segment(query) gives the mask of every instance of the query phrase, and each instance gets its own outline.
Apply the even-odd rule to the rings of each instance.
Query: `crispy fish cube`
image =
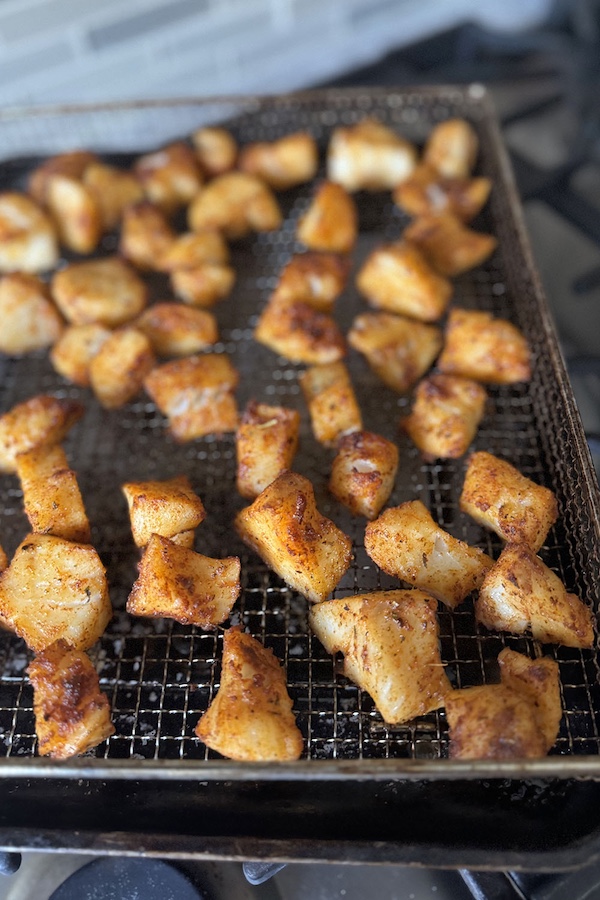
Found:
[[[146,378],[145,385],[147,391],[162,413],[168,417],[170,430],[175,439],[183,442],[209,434],[218,434],[237,430],[238,418],[234,391],[239,379],[239,374],[224,354],[206,354],[188,357],[156,367]]]
[[[17,549],[11,563],[0,576],[0,615],[34,652],[43,651],[58,639],[65,639],[72,647],[84,650],[92,646],[104,632],[112,614],[104,568],[96,551],[88,544],[74,543],[48,534],[29,534]]]
[[[311,251],[293,255],[282,271],[274,294],[278,301],[305,302],[320,312],[331,313],[335,300],[344,289],[350,268],[350,259],[337,254]]]
[[[155,358],[149,338],[136,328],[128,327],[117,330],[110,335],[90,361],[89,370],[91,387],[102,406],[108,409],[114,409],[125,405],[139,393],[146,377],[155,365]]]
[[[452,375],[434,374],[421,381],[417,387],[411,413],[402,419],[400,424],[429,462],[437,458],[458,458],[464,454],[473,440],[484,412],[487,395],[485,389],[473,380]]]
[[[239,424],[236,436],[237,476],[237,489],[243,497],[253,499],[283,471],[290,468],[297,449],[300,417],[297,411],[278,406],[271,406],[254,400],[249,402]]]
[[[218,327],[215,317],[209,312],[173,303],[158,303],[146,310],[135,322],[135,327],[147,336],[155,353],[161,356],[187,356],[209,347],[218,340]]]
[[[273,653],[237,626],[224,632],[221,683],[216,697],[199,721],[195,733],[207,746],[228,758],[244,761],[290,761],[298,759],[303,749],[303,738],[296,724],[283,670]]]
[[[509,543],[487,575],[481,587],[475,609],[477,620],[490,629],[521,634],[530,630],[534,638],[544,643],[558,643],[566,646],[589,648],[593,645],[594,636],[592,612],[575,594],[569,594],[557,575],[545,565],[528,545]]]
[[[53,347],[50,354],[51,361],[56,371],[69,381],[84,387],[89,386],[90,382],[89,369],[91,361],[111,334],[110,330],[99,324],[92,323],[85,325],[72,325],[67,327]]]
[[[346,350],[346,342],[336,322],[330,315],[320,312],[308,303],[301,301],[288,301],[273,295],[259,318],[254,334],[256,340],[290,361],[312,364],[332,363],[342,358]]]
[[[49,534],[78,543],[91,543],[90,528],[75,474],[69,467],[65,453],[60,444],[52,447],[41,447],[19,455],[16,460],[17,471],[23,492],[24,509],[34,533]]]
[[[329,364],[313,366],[300,376],[300,383],[309,411],[314,435],[317,440],[326,446],[334,446],[340,437],[351,432],[360,431],[362,427],[362,417],[347,369],[342,362],[334,362]]]
[[[98,675],[88,656],[79,650],[73,649],[65,640],[59,640],[37,655],[30,664],[27,671],[34,690],[33,706],[36,722],[39,755],[59,759],[65,759],[85,752],[95,747],[116,732],[110,718],[110,707],[107,696],[100,690]]]
[[[50,299],[46,285],[35,276],[23,273],[10,273],[0,279],[0,352],[15,356],[51,346],[60,336],[64,327],[63,321]]]
[[[446,714],[449,724],[450,757],[466,759],[515,759],[544,757],[555,742],[562,714],[560,699],[558,664],[548,657],[532,660],[507,648],[499,654],[501,684],[479,686],[453,691],[446,697]]]
[[[100,162],[93,162],[85,168],[82,179],[83,184],[93,196],[99,211],[103,231],[110,231],[114,229],[120,224],[124,211],[129,205],[142,201],[144,197],[144,193],[137,179],[131,173]]]
[[[377,434],[365,431],[355,431],[340,438],[337,444],[337,454],[333,462],[329,486],[329,491],[355,515],[362,515],[371,520],[375,518],[388,499],[392,491],[398,466],[399,454],[396,445]]]
[[[358,234],[358,215],[354,201],[341,185],[325,180],[318,187],[310,205],[298,223],[297,230],[297,239],[312,250],[340,253],[349,253],[353,250]]]
[[[427,322],[437,321],[445,312],[452,296],[452,285],[432,269],[418,249],[407,242],[402,241],[377,248],[370,254],[357,276],[357,287],[367,298],[372,307]]]
[[[52,296],[66,319],[73,324],[83,324],[96,323],[110,327],[122,325],[141,313],[147,303],[147,289],[145,284],[127,264],[117,257],[99,258],[71,264],[56,273],[52,279],[51,288]]]
[[[202,231],[184,233],[173,240],[160,260],[160,270],[168,272],[182,270],[195,269],[206,263],[213,263],[225,265],[229,260],[230,255],[228,246],[222,234],[216,230],[206,229]]]
[[[126,207],[123,212],[119,248],[120,254],[137,268],[143,271],[161,269],[162,261],[176,240],[176,236],[165,216],[158,208],[148,201],[142,201]]]
[[[496,250],[497,240],[494,236],[472,230],[457,218],[449,213],[422,216],[414,220],[404,231],[404,238],[417,246],[432,266],[440,273],[449,278],[457,276],[483,263]]]
[[[430,165],[423,163],[416,167],[409,177],[395,188],[393,195],[394,202],[411,216],[419,216],[436,215],[449,212],[465,223],[471,221],[485,205],[490,194],[492,183],[490,179],[482,177],[475,178],[443,177]]]
[[[558,508],[555,496],[551,490],[532,481],[507,462],[481,450],[472,454],[469,459],[460,500],[460,509],[469,515],[480,525],[494,532],[506,542],[527,543],[535,553],[540,549],[551,527],[558,517]]]
[[[191,532],[193,542],[193,531],[204,519],[206,514],[201,500],[194,491],[187,476],[182,475],[171,479],[161,481],[133,482],[123,484],[122,489],[127,501],[133,537],[137,547],[144,547],[149,541],[152,534],[175,540],[176,536],[183,533],[187,535]]]
[[[277,201],[270,188],[259,179],[244,172],[229,172],[214,179],[200,191],[190,205],[188,211],[188,222],[191,230],[217,229],[223,233],[228,240],[236,240],[244,237],[252,231],[262,232],[275,230],[281,226],[282,218]]]
[[[83,416],[84,408],[81,403],[71,400],[62,400],[50,395],[38,395],[17,405],[0,417],[0,472],[10,473],[16,472],[16,461],[19,454],[41,447],[50,447],[61,442],[72,426]]]
[[[93,193],[81,181],[62,175],[52,175],[48,181],[46,197],[46,207],[54,220],[61,243],[70,250],[80,254],[89,254],[95,250],[102,234],[103,226],[101,211]]]
[[[238,149],[237,144],[231,133],[225,129],[217,127],[202,127],[193,132],[191,138],[201,169],[207,176],[212,177],[223,174],[234,168],[237,160]]]
[[[442,346],[443,340],[441,331],[438,327],[388,313],[381,312],[362,314],[356,317],[347,338],[350,345],[364,355],[371,368],[387,386],[400,393],[406,393],[426,372],[434,362]]]
[[[417,152],[414,146],[391,129],[372,118],[367,118],[353,126],[336,128],[332,134],[328,150],[327,169],[329,179],[341,185],[349,192],[361,190],[378,191],[392,189],[410,175],[417,162]]]
[[[175,142],[160,150],[144,155],[137,160],[134,166],[134,171],[148,199],[166,213],[171,214],[191,201],[202,186],[203,178],[193,149],[183,142]]]
[[[2,192],[0,196],[0,272],[11,272],[20,271],[30,273],[42,272],[54,268],[58,261],[58,243],[56,229],[48,215],[28,196],[15,192]]]
[[[49,184],[52,177],[60,175],[76,181],[82,180],[86,169],[93,164],[100,162],[98,156],[91,151],[77,149],[53,156],[46,160],[31,173],[28,183],[28,191],[37,203],[42,206],[46,205]]]
[[[469,593],[481,585],[488,569],[493,565],[493,560],[481,550],[455,538],[437,525],[421,501],[409,501],[397,507],[385,510],[377,519],[367,525],[365,536],[365,549],[373,561],[386,573],[426,591],[451,608],[458,606]]]
[[[309,480],[294,472],[284,472],[257,497],[252,504],[239,512],[235,520],[235,526],[242,539],[291,587],[315,603],[323,601],[334,589],[348,568],[352,557],[352,542],[335,524],[320,514],[316,507],[313,487]]]
[[[470,175],[475,163],[479,147],[478,137],[473,127],[465,120],[456,118],[447,120],[439,124],[431,131],[424,150],[423,158],[424,162],[430,165],[442,175],[448,178],[463,178]]]
[[[312,629],[329,653],[341,652],[344,656],[344,674],[371,695],[385,723],[400,724],[441,707],[450,688],[440,657],[435,600],[420,590],[396,590],[375,592],[332,600],[311,608],[309,621]]]
[[[248,144],[241,149],[238,161],[238,168],[261,179],[272,188],[276,190],[285,190],[309,181],[315,177],[318,166],[318,149],[314,138],[306,132],[296,132],[271,142],[261,142]]]
[[[529,380],[531,376],[531,356],[528,344],[521,331],[508,320],[493,317],[489,312],[454,309],[450,312],[446,328],[444,348],[438,362],[441,371],[448,374],[461,376],[485,383],[498,384],[510,384]]]
[[[173,293],[185,303],[196,307],[209,308],[227,297],[232,291],[235,281],[235,270],[229,266],[219,263],[205,262],[194,268],[186,269],[178,269],[171,272],[170,280]]]
[[[217,559],[209,558],[158,534],[152,534],[140,562],[138,578],[134,584],[127,602],[127,610],[130,614],[140,616],[157,616],[171,618],[185,625],[192,624],[204,629],[211,629],[227,619],[240,592],[240,560],[236,557]]]

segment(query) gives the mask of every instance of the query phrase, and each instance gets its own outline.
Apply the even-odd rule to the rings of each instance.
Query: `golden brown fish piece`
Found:
[[[57,266],[59,253],[57,231],[52,219],[27,195],[16,192],[1,192],[0,197],[0,272],[18,272],[35,273],[49,270]]]
[[[244,498],[253,499],[282,472],[290,468],[297,449],[300,417],[297,411],[278,406],[273,406],[251,400],[243,414],[236,435],[237,477],[237,489]]]
[[[360,190],[379,191],[392,189],[410,175],[417,162],[417,150],[411,143],[394,131],[373,118],[366,118],[356,124],[348,127],[339,127],[333,130],[328,149],[327,162],[328,179],[341,185],[350,193]]]
[[[191,230],[218,229],[229,240],[236,240],[244,237],[253,231],[259,232],[276,230],[281,225],[282,217],[276,198],[269,187],[262,180],[243,172],[229,172],[215,178],[201,189],[188,208],[188,222]]]
[[[65,400],[42,394],[33,397],[15,406],[0,417],[0,472],[9,473],[16,472],[16,461],[19,454],[41,447],[50,447],[61,442],[69,430],[84,414],[83,404],[73,400]]]
[[[330,181],[324,181],[318,187],[308,208],[298,223],[297,230],[297,239],[312,250],[346,254],[353,250],[358,234],[358,218],[356,206],[353,200],[343,187]]]
[[[423,161],[433,167],[442,175],[449,178],[466,177],[470,175],[475,164],[479,147],[479,141],[476,133],[472,125],[464,119],[454,118],[440,123],[430,132],[423,154]]]
[[[398,466],[399,455],[397,446],[380,435],[366,431],[355,431],[341,437],[337,443],[337,453],[334,459],[329,484],[329,491],[355,515],[361,515],[370,520],[374,519],[387,501],[392,491]]]
[[[195,528],[204,520],[206,514],[201,500],[194,491],[187,476],[181,475],[168,480],[141,482],[129,482],[122,485],[122,490],[127,501],[133,538],[138,547],[145,547],[153,534],[168,538],[177,544],[189,547],[193,545]]]
[[[456,217],[447,212],[435,215],[421,216],[408,225],[403,234],[404,239],[416,245],[428,261],[440,274],[449,278],[455,277],[481,264],[493,253],[497,246],[497,240],[494,236],[472,230]]]
[[[270,142],[260,142],[248,144],[241,148],[238,160],[238,166],[240,170],[258,177],[275,190],[285,190],[312,180],[316,174],[318,166],[318,149],[314,138],[306,132],[296,132]]]
[[[347,368],[341,361],[313,366],[300,375],[300,384],[309,410],[313,432],[317,441],[327,446],[334,446],[343,435],[362,430],[362,417]]]
[[[58,307],[68,321],[78,325],[96,323],[111,328],[124,324],[139,315],[147,303],[147,287],[134,270],[118,257],[108,257],[100,259],[93,259],[68,265],[53,276],[51,284],[51,293]]]
[[[0,351],[9,355],[17,356],[48,347],[56,342],[64,330],[64,322],[50,298],[46,284],[34,275],[14,272],[6,275],[0,279]]]
[[[457,309],[450,310],[446,327],[444,348],[438,362],[439,369],[445,374],[456,375],[491,384],[510,384],[529,380],[531,376],[531,353],[525,337],[517,327],[507,320],[495,317],[486,311]]]

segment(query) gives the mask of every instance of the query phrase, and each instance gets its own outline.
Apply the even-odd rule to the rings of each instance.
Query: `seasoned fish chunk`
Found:
[[[64,451],[60,445],[50,447],[41,447],[19,455],[16,460],[17,472],[23,492],[24,509],[34,533],[50,534],[77,543],[91,543],[90,528],[75,473],[70,469]]]
[[[135,163],[133,170],[140,183],[147,198],[167,214],[172,214],[178,209],[188,204],[195,196],[202,186],[203,180],[194,150],[183,142],[175,142],[155,152],[143,155]]]
[[[104,632],[112,614],[104,568],[96,551],[90,545],[75,543],[48,534],[29,534],[17,549],[11,563],[0,576],[0,615],[17,635],[23,638],[34,652],[43,651],[57,640],[64,639],[74,648],[85,650],[92,646]]]
[[[423,454],[426,460],[432,461],[437,458],[458,458],[464,454],[473,440],[484,412],[487,395],[485,389],[473,380],[452,375],[432,374],[418,384],[411,413],[402,419],[400,424]]]
[[[30,273],[42,272],[54,268],[58,261],[58,241],[55,227],[49,216],[28,196],[15,192],[2,192],[0,196],[0,272],[13,272],[20,271]]]
[[[236,430],[238,422],[237,407],[234,394],[239,378],[239,374],[224,354],[205,354],[187,357],[155,367],[145,379],[145,388],[160,410],[169,420],[169,428],[174,438],[179,441],[187,441],[209,434],[219,434]]]
[[[377,519],[367,525],[365,536],[365,549],[373,561],[385,572],[428,592],[451,608],[458,606],[470,592],[480,587],[487,572],[493,564],[493,560],[481,550],[455,538],[437,525],[424,505],[417,500],[406,502],[397,507],[385,510]]]
[[[352,542],[334,523],[320,514],[316,507],[313,487],[309,480],[294,472],[284,472],[257,497],[252,504],[239,512],[235,520],[235,526],[240,536],[288,585],[315,603],[323,601],[334,589],[349,566],[352,556]]]
[[[394,131],[373,118],[367,118],[353,126],[334,128],[329,145],[327,159],[327,170],[329,179],[341,185],[349,192],[361,190],[378,191],[392,189],[410,175],[417,162],[417,151],[413,145]]]
[[[313,607],[310,612],[310,626],[328,652],[344,654],[344,674],[371,695],[385,723],[400,724],[441,707],[450,688],[440,657],[435,600],[420,590],[396,590],[375,592],[332,600]]]
[[[340,437],[351,432],[360,431],[362,427],[362,417],[347,368],[341,361],[328,364],[313,366],[300,375],[300,385],[309,409],[313,431],[317,441],[327,446],[334,446]]]
[[[195,269],[206,263],[214,263],[224,265],[229,261],[230,254],[228,246],[223,236],[219,231],[206,229],[202,231],[184,233],[174,239],[160,259],[159,266],[162,271],[171,272],[179,270]]]
[[[98,352],[103,344],[111,334],[110,330],[99,324],[93,323],[85,325],[72,325],[67,327],[52,348],[50,355],[51,361],[56,371],[69,381],[84,387],[89,386],[90,382],[89,368],[91,360]]]
[[[489,312],[454,309],[449,314],[445,336],[445,344],[438,363],[440,370],[446,374],[457,375],[477,381],[494,384],[509,384],[529,380],[531,376],[531,355],[527,341],[519,329],[509,321],[493,317]]]
[[[427,322],[435,322],[443,315],[450,301],[452,293],[452,285],[431,268],[422,254],[416,247],[404,241],[377,248],[370,254],[357,276],[357,287],[367,298],[372,307]]]
[[[193,132],[191,138],[201,170],[209,177],[217,176],[229,171],[235,167],[237,159],[238,149],[236,141],[230,132],[225,129],[217,127],[202,127]]]
[[[336,299],[344,289],[350,268],[350,260],[346,257],[331,253],[309,251],[293,255],[282,271],[274,295],[280,300],[305,302],[320,312],[330,313]]]
[[[91,194],[97,206],[103,231],[110,231],[116,228],[120,223],[125,209],[132,204],[142,201],[144,197],[143,189],[134,175],[128,172],[100,162],[93,162],[85,168],[82,178],[83,184]]]
[[[350,253],[354,247],[358,234],[358,216],[355,203],[343,187],[330,181],[324,181],[318,187],[310,205],[298,223],[297,230],[297,239],[312,250],[340,253]]]
[[[426,373],[437,357],[443,342],[441,330],[436,326],[384,312],[362,314],[356,317],[347,338],[350,345],[364,355],[371,368],[387,386],[401,394],[405,393]]]
[[[127,501],[133,537],[137,547],[144,547],[149,541],[153,533],[180,543],[177,536],[185,535],[184,541],[188,541],[191,534],[190,547],[193,542],[193,531],[204,519],[206,514],[201,500],[195,493],[187,476],[182,475],[174,478],[160,481],[138,482],[129,482],[122,485],[122,490]]]
[[[562,714],[560,698],[558,663],[546,657],[532,660],[507,648],[499,654],[501,684],[479,686],[453,691],[446,697],[446,714],[449,724],[450,757],[468,759],[506,759],[537,758],[545,756],[556,740]]]
[[[89,367],[90,383],[95,395],[104,408],[113,409],[123,406],[136,396],[144,385],[144,380],[155,364],[155,359],[151,344],[147,336],[136,328],[126,327],[113,332],[103,343],[91,360]]]
[[[18,455],[37,448],[50,447],[61,442],[72,426],[83,416],[84,407],[77,401],[59,399],[50,395],[38,395],[17,405],[0,417],[0,472],[9,473],[16,473],[16,460]]]
[[[137,268],[143,271],[152,270],[161,270],[163,260],[170,250],[176,239],[176,235],[163,212],[146,200],[127,206],[123,212],[119,246],[119,253]]]
[[[238,166],[240,170],[258,177],[275,190],[285,190],[311,180],[315,177],[318,166],[318,150],[314,138],[306,132],[296,132],[271,142],[261,142],[245,145],[239,153]]]
[[[492,183],[490,179],[482,177],[475,178],[457,177],[447,178],[442,176],[430,165],[422,162],[411,174],[408,178],[396,187],[393,193],[394,202],[411,216],[419,216],[436,215],[447,212],[452,214],[465,223],[471,221],[484,206],[490,194]]]
[[[445,121],[437,125],[431,132],[426,143],[423,156],[424,162],[430,165],[442,175],[448,178],[463,178],[470,175],[475,163],[479,147],[478,137],[473,127],[466,120],[456,118]]]
[[[355,515],[362,515],[371,520],[375,518],[390,496],[398,467],[399,455],[396,445],[377,434],[366,431],[355,431],[340,438],[337,443],[337,454],[333,462],[329,485],[329,491]]]
[[[155,353],[161,356],[187,356],[208,348],[218,340],[218,328],[215,316],[205,310],[195,309],[173,303],[158,303],[146,310],[135,322],[135,327],[147,336]]]
[[[273,295],[259,318],[254,334],[256,340],[280,355],[294,362],[301,362],[309,364],[319,364],[332,363],[342,358],[346,350],[346,345],[343,335],[333,317],[316,309],[309,303],[302,301],[288,301]]]
[[[64,328],[63,320],[50,299],[46,285],[35,276],[23,273],[10,273],[0,279],[0,352],[15,356],[51,346],[60,336]]]
[[[206,557],[157,534],[152,534],[139,565],[139,575],[127,600],[127,610],[130,614],[140,616],[157,616],[171,618],[185,625],[192,624],[204,629],[213,628],[227,619],[240,592],[240,560],[236,557],[217,559]]]
[[[198,722],[196,734],[207,746],[228,758],[245,761],[289,761],[298,759],[303,749],[303,738],[296,724],[283,670],[273,653],[237,626],[224,632],[221,683],[216,697]]]
[[[253,499],[283,471],[290,468],[297,449],[300,417],[297,411],[278,406],[272,406],[252,400],[248,405],[241,419],[236,435],[237,475],[237,489],[243,497]]]
[[[207,229],[218,229],[230,240],[238,240],[253,231],[261,232],[275,230],[281,226],[282,218],[277,201],[270,188],[262,180],[243,172],[230,172],[217,177],[202,188],[190,205],[188,211],[188,222],[192,232]]]
[[[178,269],[171,272],[170,279],[173,293],[185,303],[193,306],[207,308],[211,307],[221,300],[225,299],[232,291],[235,281],[235,270],[229,266],[219,263],[205,262],[192,269]]]
[[[477,620],[490,629],[524,634],[528,629],[536,639],[544,643],[558,643],[566,646],[589,648],[593,645],[594,636],[592,612],[577,596],[568,593],[564,585],[555,573],[545,565],[527,545],[509,543],[483,581],[475,609]]]
[[[79,650],[73,648],[63,640],[59,640],[37,655],[30,664],[27,671],[34,690],[33,710],[35,715],[39,754],[57,759],[65,759],[83,753],[95,747],[116,732],[110,718],[110,707],[107,696],[100,690],[98,675],[88,656]]]
[[[550,528],[559,516],[556,499],[551,490],[532,481],[507,462],[483,451],[474,453],[470,456],[460,499],[460,509],[472,517],[478,524],[493,531],[506,542],[527,543],[535,553],[542,546]]]
[[[86,150],[76,149],[53,156],[34,169],[29,178],[28,185],[28,191],[37,203],[42,206],[46,204],[49,182],[54,175],[61,175],[76,181],[82,180],[86,170],[89,166],[100,162],[96,154]]]
[[[456,217],[447,212],[435,215],[421,216],[413,221],[404,231],[404,238],[417,246],[432,266],[441,274],[449,278],[457,276],[483,263],[496,250],[497,240],[494,236],[472,230]]]
[[[73,324],[84,324],[97,323],[110,328],[121,325],[134,318],[144,309],[147,301],[147,287],[134,271],[124,262],[115,256],[106,258],[88,260],[68,265],[54,275],[51,284],[52,296],[66,319]]]
[[[48,179],[45,204],[56,226],[60,241],[66,248],[80,254],[88,254],[94,251],[98,244],[103,230],[102,214],[93,192],[80,181],[63,175],[55,174]]]

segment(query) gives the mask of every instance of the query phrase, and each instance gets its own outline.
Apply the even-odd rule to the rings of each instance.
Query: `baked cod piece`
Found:
[[[575,595],[568,593],[564,585],[555,573],[544,564],[526,544],[509,543],[483,581],[475,607],[476,619],[491,630],[504,631],[521,634],[530,631],[534,638],[543,643],[556,643],[571,647],[589,648],[593,646],[594,636],[592,611]]]
[[[293,255],[281,272],[274,294],[278,301],[294,302],[299,301],[306,303],[320,312],[331,313],[335,301],[345,287],[350,268],[350,260],[346,257],[331,253],[309,251]]]
[[[463,177],[444,177],[428,163],[420,163],[408,178],[396,187],[393,193],[393,200],[399,207],[411,216],[424,216],[450,213],[465,223],[470,222],[485,205],[491,192],[492,183],[490,179],[482,177],[473,178]]]
[[[171,287],[174,294],[185,303],[196,307],[209,308],[229,296],[234,286],[236,277],[234,269],[230,266],[219,263],[206,262],[192,269],[178,269],[171,272],[170,277]]]
[[[129,172],[100,162],[91,162],[85,169],[82,176],[82,183],[92,195],[97,206],[103,231],[111,231],[117,228],[127,207],[144,199],[144,191],[135,176]]]
[[[460,219],[449,213],[441,213],[434,215],[421,216],[408,225],[403,234],[404,238],[417,246],[428,261],[439,273],[449,278],[455,277],[483,263],[493,253],[497,246],[497,239],[491,235],[475,231],[464,224]]]
[[[52,296],[63,315],[70,323],[79,325],[95,323],[111,328],[124,324],[139,315],[147,304],[147,286],[127,264],[117,257],[88,260],[68,265],[53,276],[51,283]]]
[[[27,195],[16,192],[1,192],[0,197],[0,272],[6,273],[19,271],[29,273],[36,273],[50,270],[57,265],[59,252],[56,229],[50,217]]]
[[[98,675],[88,656],[79,650],[73,648],[65,641],[59,640],[37,655],[30,664],[27,671],[34,691],[33,707],[35,718],[39,754],[57,759],[64,759],[84,753],[108,738],[115,732],[110,716],[110,705],[106,696],[100,689]]]
[[[510,384],[529,380],[531,376],[531,354],[527,341],[519,329],[509,321],[493,317],[489,312],[454,309],[450,311],[446,327],[444,348],[438,362],[439,369],[446,374],[461,376],[485,383],[498,384]]]
[[[206,229],[198,232],[187,232],[178,236],[170,243],[157,264],[161,271],[169,272],[194,269],[206,263],[216,263],[224,265],[228,263],[230,256],[229,248],[222,234],[217,230]]]
[[[313,366],[300,375],[299,379],[301,388],[309,410],[313,432],[317,441],[326,446],[334,446],[343,435],[362,430],[362,417],[347,368],[341,361],[328,364]]]
[[[64,451],[60,445],[50,447],[41,447],[19,455],[16,460],[17,471],[23,493],[24,508],[33,533],[49,534],[77,543],[90,543],[91,539],[89,524],[75,473],[70,468]]]
[[[434,362],[442,347],[443,341],[441,329],[435,326],[385,312],[362,314],[356,317],[346,339],[350,346],[362,353],[373,371],[387,386],[401,394],[407,393],[416,382],[424,375]]]
[[[558,664],[548,657],[533,660],[506,647],[498,656],[501,680],[499,684],[478,686],[452,691],[446,698],[446,711],[449,727],[451,757],[467,759],[506,759],[535,758],[545,756],[556,741],[562,716]]]
[[[147,336],[135,327],[125,327],[115,331],[103,342],[100,348],[90,361],[89,369],[90,383],[95,395],[105,409],[116,409],[126,404],[136,396],[142,388],[144,380],[155,364],[155,359],[151,344]]]
[[[352,126],[335,128],[329,143],[327,158],[327,173],[330,180],[341,185],[350,193],[360,190],[379,191],[392,189],[410,175],[417,162],[417,151],[413,145],[394,131],[373,118],[367,118]]]
[[[248,144],[241,148],[238,159],[238,167],[242,171],[258,177],[275,190],[285,190],[312,180],[316,176],[318,165],[318,149],[314,138],[306,132],[296,132],[270,142],[260,142]]]
[[[79,180],[60,174],[53,174],[47,180],[45,205],[56,226],[60,241],[67,249],[79,254],[91,254],[96,248],[103,233],[103,223],[101,210],[93,192]]]
[[[276,199],[270,188],[262,180],[243,172],[230,172],[215,178],[200,190],[188,208],[188,223],[191,230],[218,229],[229,240],[241,239],[253,231],[259,232],[276,230],[282,224],[282,216]]]
[[[377,248],[370,254],[357,276],[357,286],[372,307],[427,322],[435,322],[444,314],[452,296],[452,285],[432,269],[418,249],[405,241],[401,241]]]
[[[6,275],[0,279],[0,352],[15,356],[50,347],[60,336],[64,328],[63,320],[49,297],[49,293],[45,283],[33,275],[15,272]]]
[[[212,629],[227,619],[240,592],[240,561],[236,556],[219,559],[209,558],[157,534],[152,534],[149,540],[139,565],[139,575],[133,586],[127,602],[127,612],[137,616],[154,616],[171,618],[185,625],[191,624],[204,629]]]
[[[28,192],[40,206],[44,206],[47,200],[48,189],[51,178],[56,175],[61,175],[76,181],[81,181],[87,168],[92,165],[101,162],[96,154],[87,150],[76,149],[55,155],[47,159],[32,171],[28,181]]]
[[[18,455],[37,448],[53,446],[61,442],[69,430],[84,415],[84,406],[77,401],[60,399],[50,395],[41,394],[33,397],[15,406],[0,417],[0,473],[15,473],[17,469],[16,461]]]
[[[344,656],[343,673],[372,697],[384,721],[390,724],[402,724],[443,706],[450,687],[440,656],[439,645],[439,629],[436,614],[436,601],[424,592],[417,590],[381,591],[332,600],[310,609],[309,619],[311,628],[329,653],[341,652]]]
[[[235,431],[239,422],[234,391],[239,380],[239,374],[224,354],[205,354],[191,356],[155,367],[145,379],[144,386],[159,409],[169,419],[169,430],[177,441],[183,442],[207,435]]]
[[[187,476],[181,475],[168,480],[143,482],[129,482],[122,485],[122,490],[127,502],[133,538],[138,547],[145,547],[153,534],[168,538],[175,543],[187,547],[193,546],[195,528],[204,520],[206,514],[201,500],[194,491]]]
[[[242,497],[253,499],[257,496],[284,471],[291,468],[298,444],[300,416],[297,411],[278,406],[273,406],[251,400],[242,416],[236,435],[237,477],[237,488]]]
[[[387,501],[393,489],[399,458],[398,447],[378,434],[366,431],[355,431],[340,438],[337,443],[337,453],[334,459],[329,484],[329,491],[355,515],[361,515],[370,520],[374,519]]]
[[[338,361],[346,354],[346,343],[343,335],[333,317],[316,309],[309,303],[302,301],[289,301],[273,294],[259,318],[254,333],[255,340],[292,362],[300,362],[310,364],[323,364]]]
[[[230,132],[225,129],[217,127],[202,127],[192,133],[191,138],[201,170],[209,177],[215,177],[229,171],[235,167],[237,159],[238,149],[236,141]]]
[[[453,118],[440,123],[432,129],[425,146],[423,156],[423,161],[430,165],[442,175],[448,178],[464,178],[470,175],[475,164],[479,147],[478,137],[472,125],[463,119]]]
[[[399,423],[429,462],[437,458],[457,458],[466,453],[474,438],[484,413],[487,396],[485,389],[475,381],[457,376],[436,373],[429,376],[419,383],[415,392],[415,399],[410,414]]]
[[[558,509],[555,496],[551,490],[532,481],[507,462],[481,450],[472,454],[469,458],[462,491],[459,502],[461,510],[469,515],[481,526],[491,530],[505,541],[528,544],[535,553],[543,544],[550,528],[558,518]]]
[[[296,236],[298,240],[312,250],[346,254],[353,250],[358,234],[358,216],[355,202],[341,186],[330,181],[324,181],[318,187],[308,208],[298,223]]]
[[[239,512],[235,520],[235,527],[242,540],[249,546],[291,587],[315,603],[323,601],[334,589],[348,568],[352,557],[352,542],[334,523],[320,514],[316,507],[313,487],[309,480],[294,472],[284,472],[257,497],[252,504]]]
[[[103,326],[95,323],[84,325],[70,325],[63,332],[52,348],[50,355],[51,362],[56,371],[69,381],[84,387],[88,387],[90,383],[90,376],[89,372],[91,360],[99,351],[102,345],[111,336],[111,331]]]
[[[162,261],[170,250],[176,239],[176,235],[163,212],[154,205],[148,201],[141,201],[126,207],[123,213],[119,245],[119,253],[139,270],[144,271],[162,270]]]
[[[155,152],[143,155],[135,162],[133,170],[147,198],[169,216],[190,202],[202,187],[203,179],[194,150],[183,142],[175,142]]]
[[[285,672],[272,652],[238,627],[233,627],[224,632],[221,682],[217,695],[199,721],[195,731],[197,737],[213,750],[228,758],[244,761],[289,761],[299,759],[303,749],[303,740],[292,711],[292,703],[287,690]]]
[[[10,628],[35,652],[43,651],[57,640],[64,639],[74,648],[84,650],[90,647],[100,638],[112,616],[112,612],[104,568],[96,551],[88,544],[75,543],[47,534],[28,534],[17,549],[9,566],[0,574],[0,615]]]
[[[204,310],[191,308],[173,303],[158,303],[144,311],[135,322],[135,327],[147,337],[155,353],[160,356],[187,356],[209,348],[218,340],[218,328],[215,316]]]
[[[367,525],[365,536],[365,549],[372,560],[386,573],[426,591],[449,607],[454,608],[462,602],[470,592],[480,587],[488,571],[493,564],[493,560],[481,550],[455,538],[436,524],[424,504],[417,500],[405,502],[399,506],[385,510],[377,519]]]

